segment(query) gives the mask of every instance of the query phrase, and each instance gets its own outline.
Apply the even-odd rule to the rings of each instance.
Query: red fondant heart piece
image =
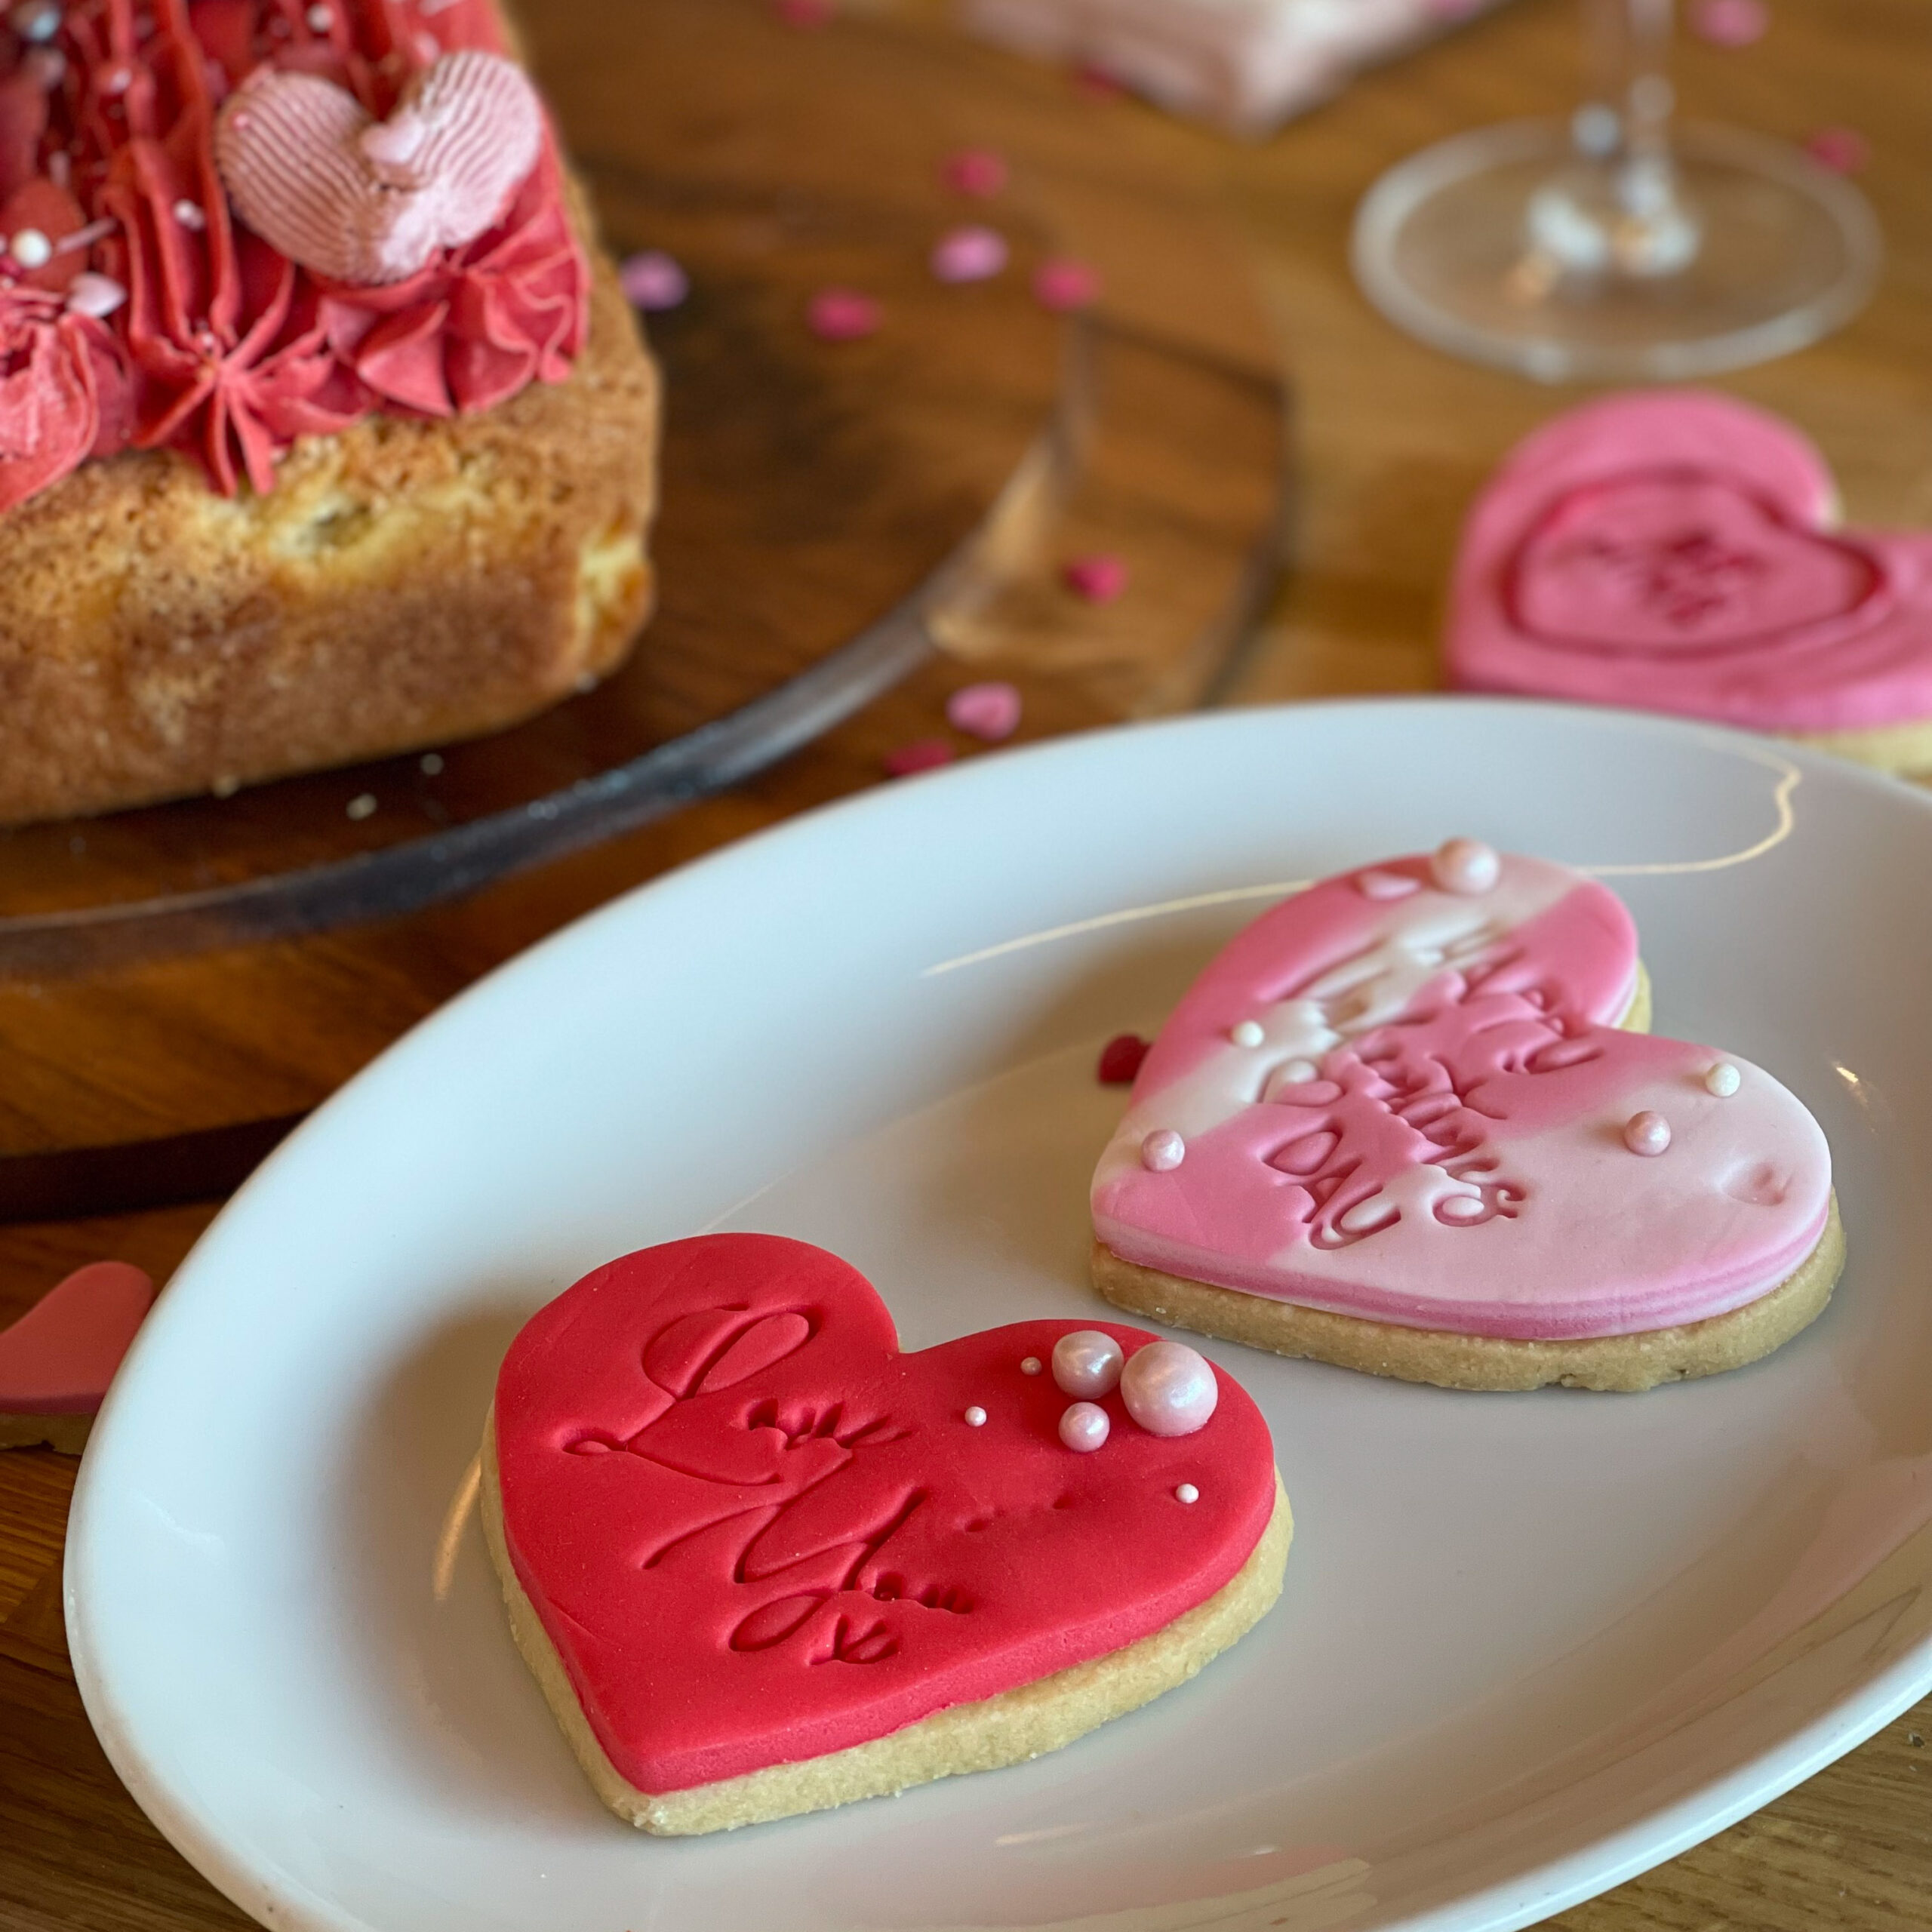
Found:
[[[1672,391],[1617,395],[1558,417],[1513,451],[1471,512],[1456,570],[1444,651],[1451,680],[1459,686],[1673,711],[1752,728],[1799,734],[1860,731],[1932,718],[1932,536],[1835,530],[1834,483],[1818,451],[1786,423],[1719,395]]]
[[[346,285],[375,285],[404,280],[447,248],[462,246],[492,226],[537,162],[543,142],[543,110],[531,82],[512,61],[476,49],[448,54],[417,78],[386,122],[376,122],[355,97],[324,77],[291,70],[261,69],[225,102],[216,128],[215,156],[223,182],[243,222],[292,260]]]
[[[97,1408],[155,1296],[151,1278],[130,1264],[110,1260],[90,1264],[71,1273],[11,1326],[0,1332],[0,1414],[39,1416],[91,1415]]]
[[[865,1743],[955,1703],[985,1698],[1121,1647],[1164,1626],[1228,1583],[1254,1549],[1274,1507],[1273,1450],[1252,1401],[1225,1375],[1211,1420],[1194,1435],[1164,1439],[1140,1429],[1110,1395],[1111,1437],[1097,1454],[1075,1454],[1057,1433],[1068,1399],[1048,1373],[1024,1371],[1081,1321],[1022,1322],[902,1356],[891,1315],[863,1275],[824,1251],[774,1236],[721,1234],[641,1251],[597,1270],[537,1315],[512,1345],[498,1383],[494,1420],[505,1543],[605,1755],[639,1790],[669,1792]],[[1131,1353],[1153,1338],[1135,1328],[1101,1324]]]

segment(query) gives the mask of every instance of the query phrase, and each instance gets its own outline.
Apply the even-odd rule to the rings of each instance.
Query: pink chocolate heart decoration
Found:
[[[1713,393],[1632,392],[1567,413],[1530,437],[1506,460],[1469,515],[1454,574],[1444,651],[1450,681],[1460,687],[1676,712],[1749,728],[1804,734],[1863,731],[1932,718],[1932,536],[1835,531],[1832,478],[1815,448],[1781,420]]]
[[[360,286],[403,281],[446,249],[462,246],[494,226],[537,164],[543,141],[543,112],[532,85],[512,61],[475,49],[445,54],[415,79],[386,122],[375,122],[351,94],[322,77],[291,70],[258,69],[223,105],[215,129],[214,152],[221,177],[242,220],[292,260],[330,279]]]
[[[72,1417],[91,1416],[97,1410],[155,1296],[150,1277],[130,1264],[110,1260],[88,1264],[68,1275],[16,1322],[0,1333],[0,1423],[11,1417]]]
[[[538,1313],[513,1342],[497,1383],[494,1420],[506,1543],[518,1578],[556,1648],[597,1740],[619,1772],[642,1791],[667,1792],[866,1742],[952,1704],[986,1697],[1135,1641],[1214,1593],[1251,1554],[1274,1507],[1273,1453],[1266,1426],[1249,1398],[1225,1375],[1208,1423],[1192,1435],[1161,1438],[1131,1422],[1118,1389],[1101,1398],[1112,1427],[1097,1453],[1075,1454],[1057,1433],[1069,1398],[1040,1368],[1064,1334],[1102,1325],[1131,1355],[1153,1338],[1135,1328],[1070,1320],[1022,1322],[902,1356],[891,1316],[865,1278],[840,1259],[805,1244],[767,1235],[719,1234],[630,1254],[592,1273]]]
[[[1636,1333],[1724,1313],[1779,1286],[1819,1243],[1828,1220],[1831,1162],[1823,1134],[1801,1103],[1769,1075],[1734,1056],[1618,1028],[1636,986],[1635,934],[1623,906],[1607,889],[1558,865],[1470,848],[1401,860],[1325,881],[1264,914],[1211,963],[1174,1011],[1141,1066],[1124,1121],[1098,1166],[1091,1203],[1099,1240],[1128,1262],[1266,1297],[1395,1324],[1531,1341]]]

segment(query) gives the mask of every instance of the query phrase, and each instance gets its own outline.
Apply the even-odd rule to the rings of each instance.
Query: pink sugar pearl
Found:
[[[1712,45],[1733,48],[1751,45],[1762,38],[1768,29],[1770,15],[1762,0],[1699,0],[1690,14],[1691,29],[1699,38]]]
[[[936,280],[955,285],[983,280],[998,275],[1007,266],[1009,249],[1004,237],[995,230],[984,226],[966,226],[951,231],[936,244],[929,258],[929,267]]]
[[[1213,1367],[1199,1352],[1184,1344],[1163,1340],[1146,1344],[1128,1358],[1118,1383],[1121,1398],[1133,1420],[1150,1433],[1165,1438],[1196,1433],[1211,1417],[1218,1404],[1218,1384]]]
[[[948,721],[958,729],[988,743],[998,742],[1011,736],[1019,724],[1022,708],[1021,694],[1012,684],[1001,681],[989,681],[966,686],[951,694],[945,710]]]
[[[811,299],[807,309],[807,325],[820,339],[833,342],[854,340],[871,335],[879,328],[883,317],[881,306],[874,298],[858,291],[834,286],[818,291]]]
[[[626,297],[635,307],[648,312],[659,312],[675,309],[686,300],[689,292],[688,278],[681,266],[672,257],[659,250],[647,250],[631,254],[623,261],[620,270],[620,285]]]
[[[1072,312],[1092,305],[1100,294],[1100,278],[1091,266],[1072,258],[1056,257],[1041,263],[1034,274],[1032,286],[1034,296],[1041,306],[1056,312]]]
[[[958,193],[983,199],[996,195],[1005,187],[1008,177],[1008,165],[1002,156],[990,149],[965,149],[949,155],[943,166],[942,177],[947,186]]]
[[[882,761],[888,775],[896,778],[911,776],[951,762],[955,756],[952,747],[943,739],[931,737],[909,743],[888,753]]]
[[[1062,568],[1062,580],[1069,590],[1091,603],[1109,603],[1118,598],[1127,588],[1130,571],[1124,559],[1112,553],[1095,553],[1069,561]]]
[[[1106,1410],[1094,1403],[1079,1401],[1070,1405],[1062,1414],[1057,1430],[1063,1445],[1077,1453],[1092,1453],[1103,1447],[1110,1432],[1111,1422]]]
[[[1632,1116],[1623,1130],[1624,1142],[1632,1152],[1647,1157],[1657,1157],[1667,1151],[1672,1143],[1672,1131],[1667,1121],[1660,1114],[1646,1109]]]

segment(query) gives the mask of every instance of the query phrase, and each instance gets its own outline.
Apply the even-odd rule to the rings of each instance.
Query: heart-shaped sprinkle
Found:
[[[1097,1077],[1102,1084],[1131,1084],[1137,1075],[1152,1044],[1138,1035],[1129,1032],[1114,1036],[1104,1044],[1097,1064]]]
[[[951,230],[935,245],[930,258],[930,269],[935,278],[944,283],[960,284],[987,279],[1000,274],[1007,265],[1009,251],[1005,238],[997,231],[985,226],[971,226]]]
[[[855,1746],[951,1706],[986,1698],[1118,1649],[1164,1626],[1222,1588],[1253,1552],[1274,1508],[1273,1454],[1265,1422],[1238,1386],[1210,1368],[1216,1399],[1196,1433],[1171,1438],[1134,1425],[1118,1389],[1088,1404],[1099,1420],[1066,1423],[1066,1397],[1050,1378],[1020,1374],[1023,1358],[1050,1356],[1070,1323],[1024,1321],[902,1356],[890,1314],[862,1275],[824,1251],[770,1235],[721,1234],[648,1249],[601,1268],[535,1315],[511,1346],[496,1388],[493,1429],[503,1544],[599,1746],[621,1776],[644,1792],[669,1792]],[[1154,1338],[1109,1324],[1129,1365]],[[1201,1491],[1185,1514],[1172,1506],[1182,1480]]]
[[[1004,681],[987,681],[966,686],[953,693],[947,700],[945,715],[955,728],[986,742],[999,742],[1011,736],[1018,726],[1022,712],[1022,697],[1015,685]]]
[[[1820,165],[1835,173],[1849,175],[1861,173],[1870,160],[1870,143],[1857,130],[1847,127],[1829,127],[1816,131],[1804,143],[1805,152]]]
[[[684,269],[672,256],[660,250],[647,250],[629,255],[620,266],[620,281],[627,300],[637,309],[647,312],[662,312],[681,306],[689,294],[689,282]]]
[[[1071,559],[1062,567],[1061,579],[1071,591],[1088,601],[1102,604],[1113,601],[1124,592],[1130,577],[1125,560],[1114,553],[1099,552]]]
[[[441,57],[412,83],[387,121],[375,122],[353,97],[327,78],[301,71],[260,68],[226,100],[217,120],[214,152],[223,180],[241,220],[293,261],[346,285],[375,285],[404,280],[447,250],[472,241],[496,223],[537,164],[543,143],[543,112],[531,82],[512,61],[468,48]]]
[[[836,286],[820,290],[811,297],[807,309],[807,323],[812,333],[823,340],[839,342],[857,340],[872,334],[881,326],[883,311],[876,300],[860,292]]]
[[[70,1274],[0,1335],[0,1443],[42,1439],[33,1429],[23,1427],[23,1419],[87,1417],[94,1414],[155,1296],[152,1281],[143,1272],[127,1263],[109,1260],[89,1264]]]
[[[947,158],[941,172],[945,184],[956,192],[977,198],[991,198],[1005,187],[1008,177],[1008,165],[998,153],[983,148],[959,150]]]
[[[928,737],[906,743],[887,753],[882,761],[888,776],[895,778],[906,777],[937,768],[952,761],[955,755],[952,746],[942,738]]]
[[[1035,298],[1044,308],[1058,312],[1074,312],[1090,306],[1099,297],[1100,281],[1097,272],[1086,263],[1069,258],[1054,258],[1041,263],[1035,272],[1032,285]]]
[[[1557,865],[1503,856],[1485,890],[1444,889],[1428,857],[1389,861],[1374,869],[1414,878],[1416,891],[1398,900],[1367,897],[1350,873],[1316,884],[1263,915],[1207,967],[1156,1039],[1093,1184],[1095,1232],[1114,1255],[1143,1268],[1364,1320],[1515,1340],[1557,1340],[1639,1333],[1723,1315],[1778,1287],[1818,1246],[1827,1229],[1832,1164],[1822,1132],[1801,1104],[1768,1075],[1730,1056],[1715,1084],[1710,1050],[1620,1029],[1638,984],[1634,931],[1625,909],[1605,888]],[[1233,1045],[1231,1023],[1257,1011],[1268,1015],[1266,1054]],[[1185,1159],[1170,1167],[1147,1157],[1161,1135],[1184,1140]]]
[[[1455,573],[1444,648],[1450,681],[1458,686],[1679,712],[1752,729],[1798,734],[1857,734],[1932,718],[1932,535],[1835,530],[1831,472],[1807,441],[1780,419],[1717,394],[1671,391],[1627,392],[1561,415],[1518,446],[1498,471],[1469,515]]]
[[[1697,0],[1690,11],[1692,32],[1711,45],[1734,48],[1751,45],[1763,38],[1770,26],[1769,14],[1763,0]]]

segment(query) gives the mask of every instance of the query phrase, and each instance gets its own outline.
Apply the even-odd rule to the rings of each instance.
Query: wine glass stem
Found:
[[[1620,160],[1657,165],[1667,161],[1673,93],[1668,72],[1672,20],[1672,0],[1589,0],[1595,54],[1592,103],[1616,118],[1616,155]]]

